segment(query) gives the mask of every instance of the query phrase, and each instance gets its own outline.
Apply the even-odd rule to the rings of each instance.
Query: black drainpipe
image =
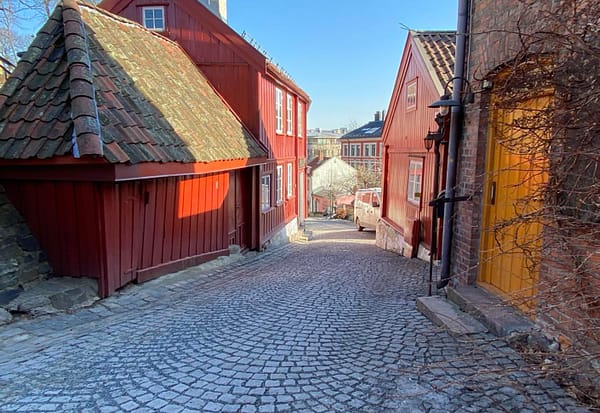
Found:
[[[456,43],[453,88],[452,99],[457,101],[462,102],[463,77],[465,72],[465,57],[468,15],[468,6],[469,0],[459,0],[458,7],[458,13]],[[449,137],[447,165],[445,198],[451,200],[455,198],[455,190],[456,180],[459,136],[461,131],[463,106],[456,106],[451,108],[450,128]],[[451,201],[446,203],[444,210],[442,246],[441,251],[442,255],[441,260],[441,278],[437,285],[438,289],[443,288],[449,283],[450,277],[451,251],[453,226],[452,219],[454,211],[454,202]]]

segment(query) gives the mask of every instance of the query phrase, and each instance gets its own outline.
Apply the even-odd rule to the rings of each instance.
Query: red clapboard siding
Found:
[[[22,181],[18,182],[3,182],[9,198],[13,204],[26,219],[32,232],[47,255],[50,264],[57,275],[84,276],[94,278],[99,278],[101,265],[99,261],[100,241],[98,221],[99,221],[99,211],[94,184],[81,182],[76,183],[51,181]]]
[[[411,227],[414,220],[421,219],[423,231],[422,240],[427,246],[431,245],[431,217],[432,209],[427,203],[437,195],[433,193],[434,159],[433,150],[428,153],[425,148],[423,140],[429,130],[434,131],[438,129],[435,120],[436,109],[427,108],[428,104],[439,99],[439,93],[432,80],[427,68],[420,55],[412,52],[413,45],[409,43],[410,50],[404,52],[407,60],[403,60],[392,97],[383,136],[384,144],[387,148],[384,180],[384,202],[382,215],[402,229],[406,238],[411,232]],[[411,159],[423,159],[422,198],[419,206],[408,201],[407,194],[409,163]],[[406,98],[406,84],[417,81],[417,98],[416,109],[407,109]],[[444,188],[443,169],[440,173],[440,189]],[[443,152],[440,159],[444,159]]]
[[[45,251],[56,274],[99,278],[99,294],[104,297],[135,279],[137,274],[143,273],[143,280],[227,253],[229,242],[228,216],[236,217],[235,203],[225,202],[228,196],[236,197],[235,188],[242,188],[244,177],[253,174],[250,168],[247,172],[232,173],[234,184],[230,186],[230,176],[228,172],[194,176],[155,179],[117,183],[98,183],[55,181],[37,181],[3,182],[9,198],[31,225],[31,229]],[[244,228],[243,209],[236,225]]]

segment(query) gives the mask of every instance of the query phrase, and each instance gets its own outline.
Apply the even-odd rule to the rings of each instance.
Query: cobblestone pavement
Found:
[[[294,243],[203,275],[190,270],[147,283],[74,314],[18,322],[0,329],[4,345],[0,351],[0,411],[147,412],[158,411],[245,412],[487,412],[584,411],[553,382],[537,376],[504,342],[487,335],[454,338],[432,324],[415,309],[415,298],[425,291],[421,281],[428,264],[376,249],[373,232],[357,232],[346,222],[319,220],[307,223],[315,238],[307,243]]]

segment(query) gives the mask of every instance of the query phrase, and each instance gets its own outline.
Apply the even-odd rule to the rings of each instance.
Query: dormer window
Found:
[[[148,29],[155,31],[165,31],[165,11],[163,6],[159,6],[157,7],[142,7],[143,21],[143,25]]]

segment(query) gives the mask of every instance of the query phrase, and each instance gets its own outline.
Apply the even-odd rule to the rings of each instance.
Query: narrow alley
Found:
[[[75,412],[333,412],[517,412],[586,411],[553,382],[537,375],[505,342],[487,334],[453,337],[435,326],[415,309],[415,299],[427,290],[422,280],[428,266],[420,260],[410,260],[374,247],[374,231],[357,232],[348,221],[313,219],[306,224],[314,239],[270,250],[226,267],[199,274],[191,269],[140,285],[74,313],[17,322],[0,328],[0,412],[70,411]]]

